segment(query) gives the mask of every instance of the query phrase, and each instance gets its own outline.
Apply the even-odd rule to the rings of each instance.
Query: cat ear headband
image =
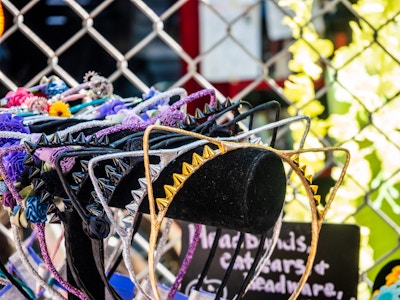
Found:
[[[154,271],[154,251],[161,224],[169,208],[179,191],[190,177],[197,172],[209,161],[233,151],[241,149],[250,149],[254,148],[269,152],[273,155],[278,157],[290,166],[300,179],[306,191],[308,197],[311,210],[312,218],[311,226],[312,230],[312,237],[311,246],[305,270],[297,286],[290,299],[296,299],[299,295],[311,271],[316,252],[319,233],[322,223],[333,200],[337,190],[343,179],[350,159],[350,155],[348,149],[334,147],[330,148],[290,150],[278,150],[261,145],[227,142],[207,137],[191,132],[184,132],[183,130],[154,125],[147,128],[143,137],[145,174],[147,185],[151,225],[149,258],[148,262],[149,264],[150,280],[154,295],[156,299],[160,299],[156,277]],[[165,197],[161,198],[154,198],[149,156],[148,141],[151,130],[163,130],[180,133],[199,138],[217,146],[217,149],[210,152],[206,152],[203,156],[192,163],[190,167],[183,165],[182,173],[183,178],[170,186],[164,186],[165,192]],[[312,175],[306,173],[306,165],[299,165],[299,157],[302,153],[315,152],[331,152],[338,151],[345,153],[345,160],[342,171],[326,202],[325,206],[321,208],[320,197],[317,193],[317,186],[312,185]]]
[[[103,160],[118,159],[122,157],[140,157],[144,154],[140,151],[135,152],[112,154],[97,157],[90,160],[88,166],[88,171],[99,200],[102,204],[109,219],[121,237],[125,237],[127,233],[117,224],[111,211],[108,206],[107,200],[104,198],[102,189],[98,186],[99,179],[94,174],[94,167],[99,162]],[[158,166],[154,165],[152,168],[153,172],[159,171],[172,159],[187,151],[191,148],[202,145],[206,141],[197,141],[190,145],[186,145],[176,149],[150,150],[149,155],[154,156],[161,155],[160,160],[162,163]],[[309,118],[301,116],[293,118],[290,120],[283,120],[270,124],[266,125],[261,128],[257,128],[250,132],[246,132],[238,136],[236,136],[228,139],[233,140],[240,140],[242,141],[250,138],[254,135],[264,130],[275,128],[277,126],[282,126],[294,121],[306,120],[307,124],[309,124]],[[137,211],[144,196],[144,191],[139,190],[137,191],[133,190],[132,194],[135,200],[130,204],[126,206],[131,215],[125,218],[124,223],[129,222],[133,222]],[[130,263],[129,259],[124,261],[129,270]],[[131,279],[137,284],[134,274],[131,273]],[[124,243],[128,246],[126,252],[129,251],[129,243]],[[144,179],[143,178],[138,180],[143,183]],[[265,257],[261,261],[266,262]],[[131,178],[128,182],[133,182]],[[307,133],[308,129],[304,132]],[[305,138],[304,134],[303,141]]]
[[[127,209],[131,211],[135,210],[133,206],[136,204],[136,208],[138,205],[137,203],[132,203],[132,205],[127,206]],[[102,192],[97,189],[95,183],[94,184],[95,189],[99,195],[102,193]],[[93,175],[90,170],[91,170],[90,163],[89,161],[89,173],[91,177]],[[138,193],[133,193],[134,197],[140,194]],[[283,176],[283,185],[285,185],[285,179]],[[176,157],[176,153],[175,152],[173,156],[174,157]],[[152,154],[156,154],[153,150],[152,153]],[[107,157],[107,158],[111,158],[111,155]],[[141,153],[136,153],[139,155],[141,155]],[[109,219],[112,219],[112,215],[111,218]],[[103,205],[105,205],[104,202]],[[174,151],[176,152],[176,150]],[[106,211],[107,213],[107,210]]]
[[[139,157],[142,155],[140,152],[135,155],[130,154],[126,155],[122,154],[111,154],[102,156],[95,158],[90,161],[88,166],[89,174],[92,178],[94,188],[97,193],[101,198],[98,200],[103,201],[103,205],[105,209],[110,221],[112,222],[120,236],[124,237],[126,234],[123,229],[119,228],[118,224],[115,223],[113,215],[105,202],[103,194],[105,192],[96,184],[101,181],[97,176],[95,180],[93,180],[94,175],[94,171],[93,165],[95,165],[102,160],[120,159],[122,157]],[[124,244],[125,245],[124,252],[124,258],[125,262],[130,274],[130,276],[135,285],[139,287],[139,285],[133,272],[129,259],[126,254],[129,253],[130,243],[130,235],[128,232],[128,242],[126,242],[127,238],[123,238]],[[176,153],[177,149],[173,149],[170,156],[174,157]],[[134,204],[127,206],[130,210],[132,214]],[[164,156],[167,156],[168,150],[164,150]],[[152,151],[152,154],[159,154],[159,151]],[[154,171],[156,171],[157,167],[154,167]],[[135,218],[131,215],[132,220]],[[161,159],[166,163],[165,159]],[[127,222],[126,218],[123,222]],[[136,194],[135,193],[136,197],[140,194]],[[161,254],[161,251],[156,252]],[[118,199],[120,197],[114,196]],[[182,150],[186,147],[182,147]],[[131,178],[129,181],[132,182]],[[101,179],[102,181],[105,179]]]

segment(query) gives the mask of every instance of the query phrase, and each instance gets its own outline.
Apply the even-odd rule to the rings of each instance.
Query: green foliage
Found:
[[[313,147],[322,146],[321,140],[325,139],[350,150],[352,157],[347,176],[336,198],[330,214],[332,220],[340,222],[354,222],[362,226],[364,239],[361,255],[360,268],[361,272],[369,269],[375,260],[389,254],[398,243],[400,204],[400,166],[395,162],[400,156],[400,120],[398,107],[400,107],[400,90],[399,86],[400,74],[400,7],[396,1],[386,0],[359,0],[353,7],[360,17],[358,22],[351,21],[349,25],[352,31],[352,43],[333,51],[332,43],[319,37],[311,22],[311,13],[312,1],[287,0],[278,2],[282,5],[293,9],[294,17],[284,19],[293,31],[293,36],[296,41],[290,48],[292,59],[288,66],[294,74],[285,82],[284,95],[294,103],[288,110],[291,115],[304,114],[311,116],[311,143]],[[329,118],[320,120],[319,115],[324,111],[319,100],[315,98],[315,89],[314,82],[323,75],[324,70],[320,60],[332,57],[326,69],[326,85],[330,87],[327,93]],[[367,273],[372,281],[376,275],[378,266]],[[300,135],[293,130],[293,139],[298,142]],[[293,219],[293,212],[287,210],[288,218]],[[335,166],[331,172],[334,179],[336,171]],[[340,166],[340,158],[335,162]],[[326,157],[319,157],[323,162]],[[314,160],[312,165],[319,165]],[[393,259],[392,255],[386,259]]]

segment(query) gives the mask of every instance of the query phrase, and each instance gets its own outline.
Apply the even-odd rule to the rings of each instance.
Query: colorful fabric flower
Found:
[[[29,127],[25,127],[23,124],[23,118],[19,116],[14,116],[13,118],[12,114],[8,113],[2,113],[4,114],[0,114],[0,131],[9,131],[26,133],[30,133]],[[0,147],[6,147],[14,145],[19,144],[19,139],[7,138],[0,138]]]
[[[11,91],[6,94],[6,97],[8,100],[7,104],[4,106],[8,108],[15,106],[21,106],[28,97],[32,97],[33,95],[34,94],[30,93],[28,89],[21,87],[19,87],[15,92]]]
[[[112,115],[117,113],[122,109],[124,109],[124,102],[120,101],[122,100],[115,99],[113,101],[107,102],[102,105],[97,109],[97,113],[98,113],[96,117],[97,119],[101,119],[105,117],[105,116]]]
[[[1,114],[0,115],[0,130],[3,131],[11,131],[18,132],[29,133],[29,127],[25,127],[23,124],[23,118],[19,116],[15,116],[13,117],[11,113],[3,113]]]
[[[5,207],[9,207],[13,211],[16,204],[16,202],[10,191],[7,191],[3,193],[2,198],[2,205]]]
[[[139,124],[143,123],[143,119],[141,117],[136,114],[132,113],[127,113],[122,122],[121,122],[123,125],[128,124]]]
[[[5,182],[1,179],[0,180],[0,194],[1,196],[4,192],[8,191],[8,188]]]
[[[29,111],[37,113],[41,113],[48,112],[49,107],[48,100],[47,98],[40,96],[36,96],[28,98],[27,98],[23,105],[27,107]]]
[[[3,158],[3,163],[6,170],[12,182],[17,182],[19,179],[25,167],[23,164],[24,160],[25,160],[26,154],[24,151],[12,151],[14,152],[7,153]]]
[[[7,138],[0,138],[0,147],[2,148],[9,147],[14,145],[18,145],[20,141],[19,139]]]
[[[73,167],[75,163],[75,157],[64,157],[60,162],[60,167],[61,165],[62,172],[69,172]],[[53,168],[56,168],[56,160],[58,155],[65,151],[70,149],[70,147],[66,146],[62,147],[60,147],[52,149],[51,154],[49,158],[49,160],[51,163]]]
[[[152,86],[147,94],[143,93],[142,95],[142,99],[145,100],[146,100],[153,97],[158,94],[161,93],[153,87]]]
[[[19,205],[15,205],[13,211],[11,219],[10,218],[11,223],[17,226],[27,228],[28,226],[28,222],[24,213],[24,208]]]
[[[45,202],[41,203],[39,197],[37,196],[31,196],[27,198],[26,203],[25,215],[27,220],[33,223],[37,223],[46,222],[47,218],[47,211],[49,204]]]
[[[144,113],[140,114],[140,118],[144,121],[146,122],[150,120],[150,118],[151,118],[149,114],[152,114],[150,113],[154,112],[154,110],[150,111],[148,111]]]
[[[68,104],[61,101],[56,101],[50,106],[49,110],[49,114],[50,116],[69,117],[72,115],[69,109],[69,105]]]
[[[83,229],[86,234],[91,238],[96,239],[103,239],[109,235],[110,231],[110,226],[109,224],[104,218],[96,216],[91,216],[88,224],[82,224],[84,225]]]
[[[45,90],[45,94],[46,94],[48,98],[50,98],[58,94],[60,94],[67,90],[68,90],[68,88],[64,81],[58,78],[54,78],[48,83]]]

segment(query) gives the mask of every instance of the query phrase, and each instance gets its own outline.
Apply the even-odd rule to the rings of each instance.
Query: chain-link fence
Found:
[[[120,96],[139,95],[153,85],[160,89],[182,86],[192,92],[200,88],[214,88],[220,101],[229,96],[234,99],[245,99],[254,103],[276,99],[286,106],[291,115],[320,111],[313,116],[314,126],[311,131],[311,146],[343,146],[351,149],[353,157],[345,185],[334,208],[338,212],[332,214],[331,221],[356,223],[362,226],[362,234],[370,239],[363,241],[363,251],[361,255],[360,280],[371,286],[375,275],[384,262],[394,258],[399,254],[400,170],[397,162],[400,152],[398,105],[400,90],[400,33],[399,20],[400,8],[396,8],[396,1],[351,1],[347,0],[315,1],[278,1],[197,1],[193,0],[167,1],[128,1],[50,0],[14,1],[2,0],[6,28],[0,39],[0,94],[21,86],[31,86],[38,83],[43,76],[57,75],[71,86],[77,85],[87,71],[94,70],[109,79]],[[329,39],[335,49],[326,55],[321,37]],[[303,76],[284,81],[292,72]],[[322,74],[312,75],[318,66],[322,69]],[[284,18],[289,27],[280,24]],[[309,18],[304,17],[307,12],[312,13]],[[300,94],[304,96],[301,100],[295,98]],[[323,110],[316,103],[323,104]]]

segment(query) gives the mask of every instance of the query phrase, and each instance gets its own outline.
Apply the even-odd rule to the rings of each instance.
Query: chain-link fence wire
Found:
[[[302,22],[298,11],[289,9],[296,1],[245,1],[238,3],[219,1],[123,1],[49,0],[16,1],[2,0],[6,28],[0,39],[0,89],[1,95],[20,86],[31,86],[37,84],[43,76],[57,75],[71,86],[76,86],[87,71],[94,70],[106,77],[114,84],[115,90],[123,96],[139,95],[154,84],[161,89],[184,86],[191,92],[199,88],[214,88],[220,101],[229,96],[234,99],[245,99],[254,103],[276,99],[293,110],[292,114],[307,113],[306,107],[317,99],[326,109],[315,118],[316,126],[311,129],[311,146],[342,146],[350,148],[353,158],[345,184],[333,209],[337,211],[330,221],[357,223],[368,240],[363,240],[363,251],[361,255],[360,280],[371,286],[375,275],[383,263],[399,255],[399,203],[400,169],[396,161],[400,155],[399,122],[397,106],[400,92],[400,58],[398,25],[400,10],[390,1],[370,1],[369,6],[362,1],[336,0],[315,2],[308,22]],[[311,80],[314,93],[297,103],[285,89],[284,79],[291,73],[289,60],[295,55],[293,48],[299,40],[304,42],[316,65],[323,67],[325,76]],[[227,65],[240,65],[241,58],[255,74],[250,78],[240,78],[240,73],[224,81],[211,71],[207,74],[207,64],[215,64],[221,70]],[[268,24],[268,19],[280,14],[286,16],[298,26],[298,35],[274,36],[277,24]],[[336,48],[345,49],[328,56],[322,54],[317,42],[309,41],[307,27],[331,40]],[[256,22],[260,39],[256,42],[250,37],[238,35],[237,27],[240,22]],[[325,169],[333,171],[340,158],[330,157]],[[202,36],[207,30],[208,20],[214,27],[214,37]],[[234,15],[227,15],[224,6],[236,4]],[[220,48],[225,55],[209,58]],[[228,49],[236,49],[233,55],[241,54],[233,61]],[[201,13],[214,19],[200,19]],[[329,129],[321,131],[319,127],[328,125]],[[376,18],[375,10],[379,11],[381,18]],[[350,20],[357,21],[350,27]],[[297,1],[297,5],[308,1]]]

